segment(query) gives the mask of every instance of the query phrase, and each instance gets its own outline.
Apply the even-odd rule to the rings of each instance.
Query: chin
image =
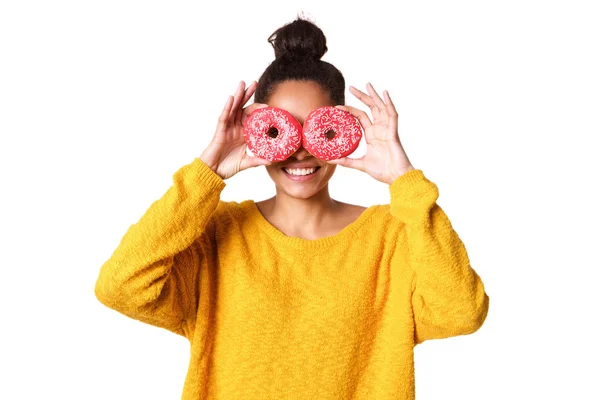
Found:
[[[281,191],[284,191],[288,196],[299,199],[309,199],[321,190],[321,188],[314,187],[308,188],[292,188],[280,185],[279,187]]]

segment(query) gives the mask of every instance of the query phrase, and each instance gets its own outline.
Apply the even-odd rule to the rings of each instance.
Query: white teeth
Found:
[[[300,176],[307,175],[311,174],[315,172],[317,168],[315,167],[311,168],[295,169],[293,169],[283,168],[288,173],[292,175],[298,175]]]

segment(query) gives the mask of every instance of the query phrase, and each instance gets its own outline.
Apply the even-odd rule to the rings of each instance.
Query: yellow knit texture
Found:
[[[370,206],[358,219],[333,236],[312,240],[285,236],[264,218],[253,201],[226,202],[219,199],[226,183],[197,157],[174,174],[172,186],[127,231],[112,255],[101,267],[94,294],[102,304],[132,318],[173,332],[190,340],[190,359],[181,399],[279,399],[349,399],[406,400],[415,398],[413,348],[423,341],[473,333],[481,327],[488,313],[489,299],[479,275],[471,268],[465,247],[438,203],[439,189],[418,169],[405,173],[389,186],[390,204]]]

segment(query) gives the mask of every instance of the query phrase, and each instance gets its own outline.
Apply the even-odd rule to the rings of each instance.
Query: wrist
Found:
[[[395,171],[391,173],[388,184],[392,183],[403,175],[410,171],[411,171],[416,169],[410,163],[409,165]]]
[[[218,168],[218,161],[217,159],[212,153],[209,149],[206,149],[199,157],[202,161],[216,173],[216,172]]]

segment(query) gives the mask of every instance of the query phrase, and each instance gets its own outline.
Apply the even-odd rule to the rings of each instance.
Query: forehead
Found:
[[[323,90],[318,83],[310,81],[286,81],[277,85],[277,86],[269,98],[267,105],[283,109],[290,112],[302,125],[306,116],[314,109],[325,106],[334,105],[331,100],[328,93]]]

